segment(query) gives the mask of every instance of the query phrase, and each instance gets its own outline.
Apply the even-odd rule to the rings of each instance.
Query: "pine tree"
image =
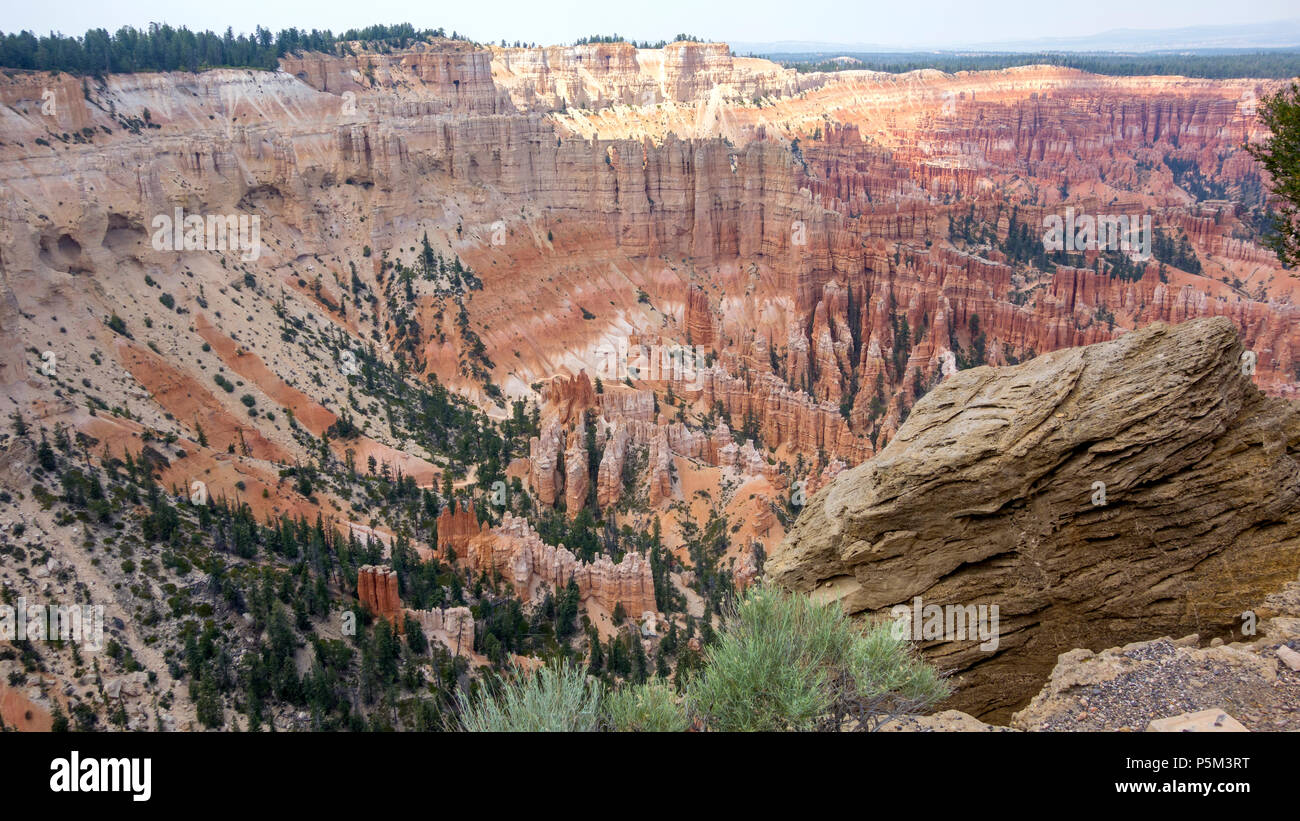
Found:
[[[1271,135],[1260,144],[1249,144],[1245,147],[1264,167],[1272,181],[1273,194],[1281,201],[1272,217],[1273,231],[1264,237],[1264,242],[1273,249],[1284,266],[1292,267],[1300,265],[1300,85],[1293,81],[1290,86],[1265,99],[1260,110],[1260,119]]]
[[[52,711],[52,721],[51,732],[64,733],[69,731],[69,721],[67,716],[63,711],[59,704],[55,701]]]

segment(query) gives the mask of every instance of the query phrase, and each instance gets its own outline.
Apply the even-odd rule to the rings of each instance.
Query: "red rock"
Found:
[[[447,557],[449,548],[453,549],[458,557],[466,555],[469,540],[479,533],[479,524],[472,505],[459,506],[454,503],[447,506],[437,518],[437,549],[440,556]]]
[[[756,552],[758,545],[751,545],[749,549],[745,551],[741,560],[736,563],[733,570],[733,581],[737,592],[744,592],[754,581],[760,573]]]
[[[703,346],[710,346],[714,340],[713,320],[708,295],[696,285],[692,284],[688,292],[685,316],[686,339],[688,345]]]
[[[367,565],[358,569],[358,585],[357,594],[362,604],[376,616],[387,619],[400,629],[402,608],[398,590],[398,579],[396,574],[390,567]]]
[[[630,436],[627,426],[621,426],[612,431],[605,443],[605,449],[598,469],[597,488],[597,504],[603,510],[616,504],[621,499],[623,488],[623,473]]]
[[[543,409],[543,417],[560,425],[568,426],[581,423],[586,410],[597,405],[597,397],[592,383],[584,370],[573,377],[558,376],[542,387]]]
[[[470,542],[468,560],[475,572],[497,572],[511,583],[522,601],[531,601],[539,588],[556,589],[567,584],[570,577],[577,582],[583,602],[595,602],[608,613],[620,602],[628,613],[657,612],[650,564],[638,553],[629,551],[618,565],[602,554],[592,563],[581,562],[565,547],[545,544],[525,520],[506,513],[500,526],[482,532]]]
[[[569,437],[570,446],[565,452],[565,507],[566,515],[571,518],[577,515],[586,505],[590,483],[588,455],[585,445],[585,426],[580,419],[577,426]]]

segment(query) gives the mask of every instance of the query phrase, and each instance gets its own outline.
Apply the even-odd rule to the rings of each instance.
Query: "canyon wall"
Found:
[[[441,464],[350,403],[356,377],[302,339],[341,341],[452,390],[500,416],[516,398],[546,409],[517,473],[540,506],[615,515],[640,528],[640,506],[678,518],[701,490],[722,508],[750,478],[767,480],[753,498],[771,500],[798,481],[813,482],[835,461],[855,466],[889,446],[921,398],[942,381],[944,363],[1014,365],[1062,348],[1118,339],[1151,323],[1226,317],[1255,358],[1251,380],[1272,396],[1295,396],[1300,335],[1295,282],[1257,242],[1267,180],[1242,147],[1264,133],[1245,100],[1276,88],[1267,81],[1101,76],[1046,66],[947,75],[938,72],[799,74],[766,61],[734,57],[723,44],[676,43],[657,50],[617,44],[510,50],[440,40],[392,54],[288,55],[277,72],[234,70],[109,76],[92,83],[29,72],[0,77],[0,383],[43,426],[65,421],[115,449],[139,453],[153,431],[176,435],[191,459],[165,477],[179,484],[204,474],[213,494],[246,498],[258,516],[317,512],[322,500],[296,492],[279,467],[319,457],[295,426],[330,439],[329,458],[365,471],[369,457],[429,488],[442,480]],[[1119,261],[1093,251],[1045,266],[1017,255],[1017,241],[1040,239],[1044,220],[1064,212],[1150,216],[1156,230],[1184,239],[1191,257]],[[184,251],[158,246],[155,220],[183,213],[258,217],[261,241],[255,259],[228,248]],[[621,371],[594,383],[618,342],[631,351],[691,347],[704,366],[668,376]],[[397,288],[396,264],[416,268],[426,238],[432,251],[474,272],[469,285],[421,276]],[[437,548],[468,552],[478,523],[453,510]],[[42,377],[39,353],[56,351],[64,384]],[[369,426],[354,440],[328,434],[345,417]],[[134,415],[91,414],[79,391]],[[223,392],[212,375],[229,373],[245,387]],[[40,114],[44,89],[56,90],[56,113]],[[589,471],[589,429],[603,454]],[[347,521],[364,515],[335,498]]]

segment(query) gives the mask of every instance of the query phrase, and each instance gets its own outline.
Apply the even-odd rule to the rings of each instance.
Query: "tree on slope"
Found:
[[[1274,233],[1265,237],[1264,242],[1274,249],[1282,263],[1289,267],[1300,265],[1300,86],[1293,82],[1290,87],[1264,99],[1260,112],[1260,119],[1272,133],[1262,144],[1246,146],[1251,154],[1260,162],[1271,177],[1273,193],[1281,201],[1273,218]]]

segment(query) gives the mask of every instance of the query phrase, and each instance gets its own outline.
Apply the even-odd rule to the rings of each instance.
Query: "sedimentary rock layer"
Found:
[[[363,606],[367,607],[374,615],[385,618],[394,623],[398,621],[402,610],[399,592],[399,581],[396,573],[390,567],[367,565],[358,569],[357,595]]]
[[[1229,629],[1241,612],[1293,577],[1300,562],[1300,413],[1294,403],[1264,396],[1243,371],[1243,346],[1232,323],[1223,318],[1143,328],[1111,342],[1045,354],[1019,367],[978,368],[951,375],[920,401],[890,444],[872,460],[842,474],[817,493],[765,568],[775,583],[841,603],[846,611],[865,617],[886,616],[894,605],[999,606],[999,638],[996,650],[980,650],[978,639],[924,642],[933,660],[958,674],[955,704],[981,715],[1002,715],[1034,691],[1059,653],[1077,647],[1097,649],[1153,636]]]
[[[357,595],[362,604],[375,615],[389,621],[399,632],[405,630],[407,617],[414,621],[429,640],[439,642],[455,653],[470,654],[474,648],[475,628],[472,612],[466,607],[433,608],[417,610],[402,607],[399,592],[399,582],[396,572],[385,566],[366,565],[358,569]]]
[[[479,524],[472,506],[462,506],[458,504],[452,504],[445,508],[436,520],[437,530],[437,547],[439,555],[446,558],[450,548],[457,557],[465,555],[470,540],[480,532]]]
[[[498,573],[512,584],[517,595],[525,602],[532,600],[540,589],[557,590],[573,579],[577,584],[583,602],[592,601],[609,613],[620,603],[628,614],[638,618],[643,612],[658,612],[650,563],[637,552],[628,552],[617,565],[607,556],[600,556],[590,563],[581,561],[564,547],[545,544],[524,519],[506,514],[501,525],[491,529],[486,528],[469,544],[468,563],[477,572]]]

